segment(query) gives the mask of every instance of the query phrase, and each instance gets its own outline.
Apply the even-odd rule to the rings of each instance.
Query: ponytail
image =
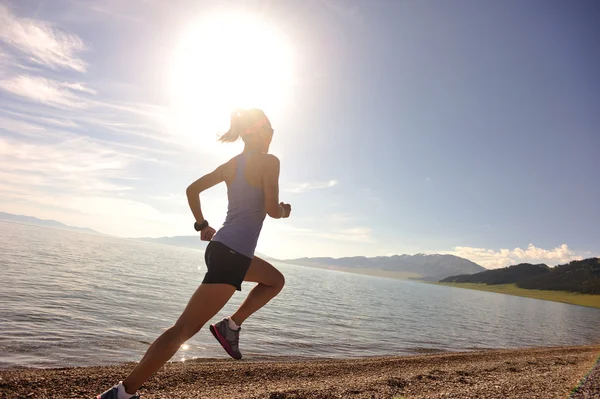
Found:
[[[224,142],[235,142],[242,136],[247,136],[251,131],[253,127],[257,122],[262,123],[267,122],[270,127],[270,123],[262,110],[256,109],[245,110],[237,109],[231,113],[230,120],[230,130],[219,137],[219,141]]]
[[[236,110],[231,113],[230,120],[230,127],[229,131],[219,137],[219,141],[224,142],[235,142],[240,138],[242,130],[242,125],[241,120],[243,117],[243,110]]]

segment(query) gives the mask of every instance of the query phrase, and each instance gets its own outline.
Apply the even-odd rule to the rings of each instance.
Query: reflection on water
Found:
[[[152,341],[175,321],[202,278],[205,268],[201,251],[0,222],[0,367],[28,366],[39,367],[107,364],[138,360]],[[276,264],[286,276],[286,287],[275,300],[245,322],[240,344],[246,358],[271,356],[346,357],[392,355],[493,348],[600,343],[600,310],[527,298],[317,269],[285,264]],[[173,360],[227,356],[206,328],[180,348]],[[214,319],[219,319],[232,313],[253,285],[246,285]]]

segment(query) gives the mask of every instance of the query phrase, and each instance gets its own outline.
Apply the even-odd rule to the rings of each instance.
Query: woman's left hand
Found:
[[[200,231],[200,239],[203,241],[211,241],[216,231],[215,229],[209,226],[206,227]]]

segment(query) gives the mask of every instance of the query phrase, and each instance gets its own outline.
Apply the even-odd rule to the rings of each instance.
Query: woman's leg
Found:
[[[198,332],[208,320],[212,318],[228,301],[235,291],[235,287],[227,284],[201,284],[191,298],[186,308],[175,324],[154,341],[140,362],[123,382],[128,393],[134,393],[175,354],[182,344]]]
[[[265,305],[283,289],[285,282],[284,277],[276,268],[266,261],[260,258],[255,256],[252,261],[251,265],[243,281],[255,282],[260,283],[253,288],[241,306],[231,317],[234,323],[241,325],[247,318]]]

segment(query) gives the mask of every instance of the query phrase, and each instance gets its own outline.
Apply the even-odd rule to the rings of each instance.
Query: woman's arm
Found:
[[[291,210],[290,204],[284,204],[279,202],[279,185],[278,183],[280,171],[280,162],[278,158],[270,154],[266,156],[265,163],[265,171],[263,177],[263,186],[265,202],[265,207],[267,214],[271,217],[276,219],[288,217]]]
[[[201,223],[205,220],[202,213],[199,196],[201,192],[206,190],[224,181],[224,165],[221,165],[212,172],[203,176],[188,186],[186,190],[186,193],[190,209],[194,216],[196,222]]]

